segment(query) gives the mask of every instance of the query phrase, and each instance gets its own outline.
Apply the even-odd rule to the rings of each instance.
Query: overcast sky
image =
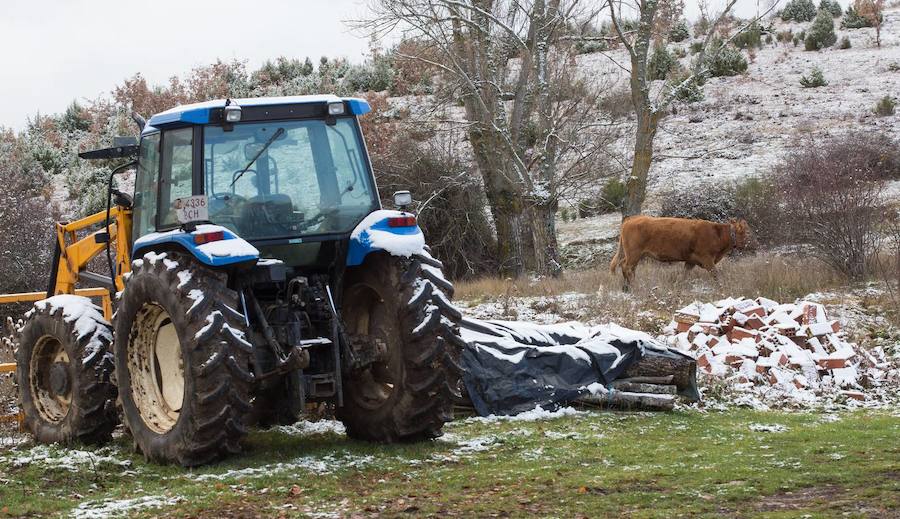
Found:
[[[211,63],[218,59],[229,60],[234,58],[247,61],[250,68],[255,68],[267,59],[279,56],[345,57],[355,62],[361,61],[368,51],[368,39],[350,32],[343,21],[365,17],[367,1],[363,0],[65,0],[0,0],[0,48],[3,52],[0,79],[0,126],[23,129],[27,119],[37,113],[55,113],[63,111],[72,100],[94,99],[109,92],[126,78],[140,72],[153,84],[165,83],[171,75],[183,75],[193,68]],[[756,11],[757,0],[739,0],[739,15],[750,16]],[[687,0],[689,17],[696,11],[696,0]]]
[[[213,0],[0,0],[0,42],[2,69],[0,76],[0,125],[22,130],[28,118],[36,114],[61,112],[73,99],[94,99],[139,71],[152,83],[164,83],[170,76],[184,74],[194,67],[212,63],[218,58],[247,60],[250,67],[256,67],[266,59],[281,56],[341,56],[360,62],[369,49],[367,39],[350,33],[343,20],[359,18],[365,11],[364,0]]]

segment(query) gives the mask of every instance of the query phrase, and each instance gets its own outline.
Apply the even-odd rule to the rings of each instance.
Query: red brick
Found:
[[[746,359],[745,357],[738,355],[732,354],[728,354],[725,358],[725,362],[730,365],[734,367],[739,367]]]
[[[698,366],[701,367],[706,367],[710,366],[710,362],[707,353],[705,353],[697,357],[696,361]]]
[[[860,391],[844,390],[840,392],[843,395],[856,400],[863,401],[866,399],[864,393]]]
[[[762,305],[756,305],[746,309],[740,311],[749,316],[764,317],[767,315],[766,311]]]
[[[817,321],[817,307],[813,305],[804,305],[803,310],[803,322],[807,324],[814,323]]]
[[[755,316],[751,316],[744,324],[744,328],[755,330],[759,330],[765,326],[765,324],[759,317]]]
[[[759,339],[759,334],[754,330],[750,330],[740,327],[735,326],[728,334],[729,341],[736,342],[744,338],[750,338],[756,341],[760,340]]]
[[[844,368],[849,366],[849,360],[842,358],[822,358],[817,361],[820,368],[825,369],[837,369]]]
[[[692,325],[691,323],[687,323],[679,321],[676,321],[676,328],[677,332],[687,332],[690,328]]]
[[[679,312],[674,313],[674,320],[677,322],[686,324],[691,325],[697,322],[699,318],[699,315],[687,314]]]
[[[802,348],[804,348],[806,344],[808,338],[804,336],[796,335],[788,336],[788,338],[792,341],[798,346]]]

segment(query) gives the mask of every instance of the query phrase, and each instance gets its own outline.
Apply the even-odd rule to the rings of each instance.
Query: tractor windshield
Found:
[[[228,227],[247,240],[296,237],[301,235],[343,233],[351,231],[362,218],[378,207],[377,197],[365,159],[365,152],[354,117],[337,118],[335,124],[329,125],[323,120],[301,120],[235,124],[229,132],[215,125],[204,128],[204,183],[209,202],[209,217],[212,222]]]

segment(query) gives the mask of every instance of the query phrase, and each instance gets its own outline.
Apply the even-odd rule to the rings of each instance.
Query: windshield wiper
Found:
[[[243,174],[247,172],[256,161],[268,148],[273,142],[285,132],[284,128],[280,127],[274,133],[250,161],[245,168],[236,175],[229,187],[233,187],[236,182],[240,179]]]

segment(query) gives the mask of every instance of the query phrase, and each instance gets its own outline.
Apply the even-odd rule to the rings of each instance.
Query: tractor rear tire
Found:
[[[239,311],[238,294],[227,287],[227,274],[206,268],[187,255],[177,252],[155,253],[151,252],[136,260],[121,297],[115,325],[116,371],[124,422],[132,434],[136,446],[147,459],[159,462],[176,462],[184,466],[201,465],[241,450],[241,441],[246,434],[243,418],[250,409],[250,391],[254,378],[251,368],[252,347],[248,340],[244,316]]]
[[[102,317],[102,310],[91,303],[89,299],[68,295],[37,302],[18,335],[17,364],[16,375],[25,428],[33,434],[37,442],[69,444],[77,443],[100,444],[109,441],[113,430],[117,424],[117,414],[115,408],[116,388],[109,380],[114,367],[111,352],[112,328]]]
[[[459,376],[458,365],[447,336],[454,334],[461,315],[449,302],[453,287],[441,276],[438,262],[426,254],[414,255],[410,258],[396,257],[383,253],[369,254],[362,266],[348,270],[342,306],[342,317],[348,334],[365,336],[384,345],[386,350],[380,359],[363,370],[344,374],[342,379],[344,405],[335,412],[345,426],[349,436],[357,439],[387,443],[424,440],[440,436],[443,424],[452,419],[452,406]]]

